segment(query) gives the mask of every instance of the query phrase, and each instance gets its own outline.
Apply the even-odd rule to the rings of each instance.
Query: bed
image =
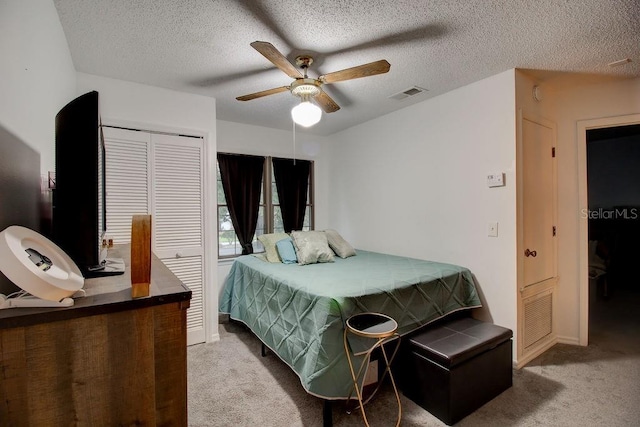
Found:
[[[328,400],[347,399],[351,391],[352,383],[343,343],[344,324],[348,317],[359,312],[380,312],[397,320],[399,336],[404,335],[451,313],[482,306],[470,270],[460,266],[355,249],[357,255],[343,259],[338,257],[332,262],[303,265],[268,262],[254,255],[243,255],[235,260],[225,281],[219,308],[232,319],[243,323],[270,349],[292,368],[308,393]]]

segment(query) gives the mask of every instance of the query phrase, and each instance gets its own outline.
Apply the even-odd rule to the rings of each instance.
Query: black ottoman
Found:
[[[439,323],[404,339],[402,350],[397,360],[396,371],[402,393],[448,425],[454,424],[512,386],[512,333],[510,329],[477,320],[470,317],[463,317]]]

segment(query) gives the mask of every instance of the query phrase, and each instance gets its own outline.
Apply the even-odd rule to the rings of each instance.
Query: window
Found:
[[[262,244],[257,239],[258,235],[276,232],[284,232],[284,229],[271,157],[266,157],[265,162],[257,226],[252,242],[254,253],[264,252]],[[242,252],[242,248],[235,233],[223,190],[219,166],[217,164],[217,194],[218,252],[219,258],[229,258],[239,256]],[[313,161],[311,167],[307,195],[307,200],[304,221],[303,230],[313,230]]]

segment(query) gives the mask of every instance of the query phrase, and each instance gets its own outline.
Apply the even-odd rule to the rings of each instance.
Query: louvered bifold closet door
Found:
[[[148,214],[150,210],[150,198],[148,189],[150,188],[149,159],[150,136],[149,132],[135,131],[108,127],[104,127],[103,131],[105,143],[106,161],[105,173],[106,189],[106,209],[107,235],[114,240],[114,244],[127,244],[131,242],[132,215]]]
[[[193,344],[205,341],[204,285],[203,202],[203,139],[184,136],[159,134],[146,131],[138,131],[104,126],[106,160],[106,184],[107,232],[116,244],[128,244],[131,240],[131,228],[132,216],[138,214],[152,214],[152,238],[153,252],[192,292],[191,305],[187,312],[187,343]]]
[[[187,332],[189,344],[205,341],[204,289],[203,192],[204,172],[203,139],[171,135],[152,134],[151,152],[152,156],[152,208],[154,235],[153,251],[181,281],[192,290],[192,297],[190,307],[187,312]]]

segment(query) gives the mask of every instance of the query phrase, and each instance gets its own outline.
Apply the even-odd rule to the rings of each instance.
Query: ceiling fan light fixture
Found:
[[[308,127],[312,126],[316,124],[320,121],[322,113],[321,109],[317,106],[308,100],[303,98],[301,103],[292,108],[291,113],[292,118],[295,123],[299,125],[304,127]]]

